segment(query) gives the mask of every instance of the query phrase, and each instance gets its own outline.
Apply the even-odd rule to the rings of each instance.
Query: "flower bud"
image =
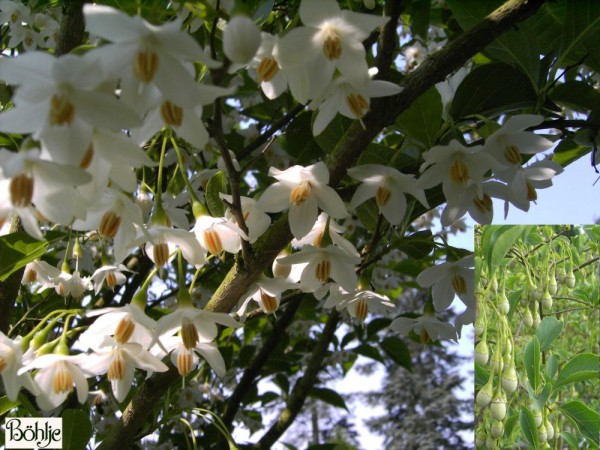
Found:
[[[475,335],[478,337],[482,335],[486,327],[486,324],[482,316],[480,316],[476,319],[475,324]]]
[[[486,447],[488,450],[492,450],[496,449],[497,445],[497,441],[498,440],[494,439],[491,435],[487,437],[486,442]]]
[[[571,268],[569,272],[566,276],[564,281],[567,287],[569,288],[573,288],[575,284],[575,277],[572,269]]]
[[[531,327],[533,326],[533,317],[528,307],[525,307],[525,309],[523,313],[523,319],[524,323],[526,326]]]
[[[567,275],[565,270],[564,267],[560,267],[557,271],[557,275],[556,273],[558,283],[563,284]]]
[[[549,278],[547,283],[548,291],[550,294],[551,295],[556,295],[558,288],[557,282],[555,277],[551,275]]]
[[[541,424],[538,428],[538,438],[540,443],[543,443],[547,441],[547,430],[544,424]]]
[[[542,419],[542,414],[541,412],[534,409],[533,414],[536,425],[536,427],[540,427],[540,426],[542,423],[543,417]]]
[[[492,423],[491,430],[491,434],[493,438],[497,439],[501,437],[503,435],[504,431],[504,423],[501,421],[493,420]]]
[[[482,340],[476,345],[475,350],[475,361],[480,364],[483,365],[487,364],[487,363],[489,359],[489,350],[487,344],[485,340]]]
[[[554,438],[555,432],[554,428],[548,418],[546,418],[544,422],[545,428],[546,426],[547,436],[547,440],[551,440]]]
[[[481,447],[485,445],[487,434],[486,436],[486,432],[484,428],[483,428],[476,432],[475,441],[476,447]]]
[[[553,301],[552,297],[550,294],[548,288],[544,293],[543,298],[542,296],[541,302],[544,312],[545,312],[549,311],[552,307]]]
[[[497,307],[499,312],[504,315],[507,315],[510,309],[510,305],[508,299],[503,291],[499,296],[498,299],[498,303]]]
[[[518,379],[516,371],[515,366],[511,364],[504,367],[502,375],[502,379],[501,381],[503,390],[507,393],[511,394],[515,392],[518,386]]]
[[[533,325],[532,323],[533,328],[537,329],[539,326],[541,322],[541,318],[536,304],[536,307],[534,308],[533,317]]]
[[[477,393],[476,398],[476,404],[480,407],[485,407],[490,404],[493,396],[493,389],[492,378],[490,375],[490,379],[486,385]]]
[[[236,16],[229,21],[223,33],[223,49],[227,57],[233,62],[239,64],[247,64],[253,58],[261,44],[261,37],[259,29],[253,21],[248,16]]]

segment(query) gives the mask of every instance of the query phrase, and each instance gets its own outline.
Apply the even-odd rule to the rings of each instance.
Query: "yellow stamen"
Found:
[[[324,231],[326,231],[323,229],[316,235],[314,240],[313,241],[313,245],[320,248],[321,246],[322,239],[324,235]]]
[[[64,361],[60,361],[56,363],[56,368],[53,379],[53,389],[56,394],[68,392],[72,391],[73,387],[73,380],[72,375],[68,367]]]
[[[193,351],[186,349],[180,349],[177,355],[177,367],[179,372],[181,376],[185,376],[189,374],[192,370],[193,358]]]
[[[420,342],[423,344],[427,344],[431,342],[431,339],[425,328],[423,327],[420,334]]]
[[[192,321],[186,317],[182,321],[182,325],[180,331],[181,338],[184,345],[186,349],[191,349],[195,348],[199,341],[199,337],[198,332],[196,327]]]
[[[368,312],[368,304],[366,300],[362,298],[356,302],[355,309],[355,316],[358,320],[362,322],[366,319]]]
[[[276,297],[270,295],[265,292],[261,289],[260,290],[260,295],[262,304],[262,308],[267,314],[272,313],[277,310],[278,306],[278,303]]]
[[[458,294],[465,294],[467,286],[464,277],[456,273],[452,279],[452,284],[454,291]]]
[[[537,193],[535,189],[530,183],[526,183],[527,187],[527,197],[529,201],[534,201],[538,199]]]
[[[51,99],[51,106],[49,116],[49,121],[51,126],[58,125],[71,124],[73,120],[74,116],[75,109],[73,104],[69,100],[63,96],[54,95]]]
[[[9,187],[12,204],[16,207],[26,207],[30,205],[32,200],[34,184],[34,179],[25,174],[19,174],[11,179]]]
[[[315,272],[316,277],[320,282],[324,284],[328,281],[330,277],[331,263],[329,259],[321,259],[317,264]]]
[[[80,168],[84,170],[88,168],[92,161],[94,156],[94,149],[92,144],[90,144],[79,165]]]
[[[218,233],[214,230],[210,229],[203,232],[204,241],[207,249],[210,253],[214,255],[218,255],[223,250],[222,243],[221,239]]]
[[[263,58],[260,62],[257,68],[257,79],[259,83],[264,81],[268,82],[274,77],[279,70],[279,66],[275,60],[272,56],[268,56]]]
[[[114,238],[120,227],[121,219],[119,215],[115,212],[111,210],[105,213],[102,218],[99,227],[99,234],[104,237],[109,238]]]
[[[323,51],[326,57],[330,60],[334,60],[340,58],[342,52],[341,41],[338,30],[332,27],[327,27],[324,31],[325,38],[323,44]]]
[[[153,78],[156,72],[158,65],[158,54],[150,51],[139,51],[136,56],[133,67],[134,73],[139,80],[145,83],[149,83]]]
[[[369,103],[366,98],[359,94],[352,93],[346,97],[346,102],[350,110],[354,116],[358,119],[362,118],[369,110]]]
[[[166,125],[179,127],[182,123],[183,115],[183,109],[180,107],[167,100],[168,101],[163,102],[160,108],[160,114],[162,119]]]
[[[135,329],[136,323],[128,316],[124,316],[126,317],[122,318],[117,326],[114,336],[115,341],[120,344],[124,344],[128,342],[133,333]]]
[[[521,154],[517,146],[511,144],[504,148],[504,155],[507,161],[512,164],[519,164],[519,166],[522,162]]]
[[[469,172],[468,168],[464,162],[460,159],[455,159],[450,167],[449,175],[451,180],[455,183],[465,185],[469,178]]]
[[[482,198],[474,198],[473,202],[480,212],[488,212],[492,210],[493,204],[491,199],[490,196],[484,193]]]
[[[388,204],[391,198],[392,193],[391,192],[389,188],[387,187],[385,181],[383,184],[378,187],[376,194],[376,203],[378,207],[380,209]]]
[[[0,373],[6,368],[8,364],[6,360],[2,357],[0,357]]]
[[[36,270],[31,268],[27,268],[23,276],[23,282],[26,283],[30,283],[34,282],[37,278],[37,274]]]
[[[110,380],[120,380],[124,379],[125,363],[123,355],[123,349],[117,348],[114,352],[112,361],[109,366],[108,371],[107,378]]]
[[[105,277],[105,282],[108,288],[113,289],[117,284],[117,280],[116,275],[112,272],[107,272],[106,276]]]
[[[157,267],[162,267],[168,262],[169,256],[169,249],[167,243],[158,243],[153,246],[153,255],[154,261]]]
[[[290,203],[291,203],[297,206],[301,205],[309,196],[311,192],[311,186],[308,181],[304,181],[291,190],[290,197]]]

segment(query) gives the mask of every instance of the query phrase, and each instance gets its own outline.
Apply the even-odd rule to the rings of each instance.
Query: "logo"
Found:
[[[62,418],[6,418],[5,425],[6,449],[62,449]]]

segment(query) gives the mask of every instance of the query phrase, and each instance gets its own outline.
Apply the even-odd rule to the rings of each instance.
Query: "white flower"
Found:
[[[8,338],[4,333],[0,332],[0,374],[2,378],[7,398],[13,402],[17,399],[18,393],[21,387],[24,387],[35,395],[39,395],[39,389],[34,383],[29,373],[17,374],[22,366],[22,358],[23,356],[21,347],[20,338],[14,341]]]
[[[223,32],[223,49],[226,56],[233,62],[239,64],[247,64],[255,55],[261,43],[261,33],[253,20],[246,16],[238,15],[229,20]]]
[[[348,291],[354,291],[357,285],[357,277],[354,266],[360,262],[360,257],[349,254],[337,246],[331,245],[325,248],[318,248],[311,245],[305,245],[299,252],[280,258],[279,262],[283,264],[289,264],[308,263],[302,272],[301,278],[300,287],[304,292],[313,292],[325,285],[331,279]]]
[[[506,199],[507,191],[506,185],[496,181],[486,181],[480,187],[470,180],[466,186],[454,183],[449,184],[445,192],[447,203],[442,213],[441,220],[441,224],[446,227],[451,225],[462,217],[468,212],[475,221],[481,224],[491,224],[493,216],[493,206],[492,197]],[[482,190],[482,194],[478,193]]]
[[[402,91],[401,87],[393,83],[387,81],[366,79],[363,83],[358,84],[349,82],[346,78],[339,76],[333,80],[309,106],[313,109],[318,109],[319,111],[313,125],[313,135],[318,136],[335,117],[337,112],[351,119],[357,119],[362,123],[362,117],[370,110],[370,98],[388,96],[397,94]]]
[[[540,115],[524,114],[510,117],[503,126],[487,138],[484,146],[484,150],[494,157],[498,162],[505,166],[513,167],[515,165],[522,166],[522,154],[535,154],[547,150],[555,144],[553,142],[543,137],[532,132],[524,131],[529,127],[537,125],[543,122],[544,117]]]
[[[85,291],[91,289],[90,278],[86,277],[81,278],[80,273],[77,269],[71,274],[62,270],[60,274],[52,279],[56,292],[63,297],[73,296],[72,297],[79,300]]]
[[[326,213],[322,212],[319,215],[313,227],[309,233],[301,239],[296,239],[292,240],[292,245],[295,247],[302,247],[309,244],[315,247],[320,247],[327,228],[327,222],[329,218],[329,233],[332,243],[346,251],[349,255],[360,256],[355,246],[341,235],[346,229],[332,219],[330,219]]]
[[[253,300],[257,302],[262,310],[267,314],[273,313],[278,309],[280,302],[282,293],[297,286],[281,277],[269,278],[264,277],[256,282],[251,286],[246,294],[242,296],[241,305],[236,313],[239,317],[244,315],[250,301]]]
[[[325,309],[335,307],[338,311],[346,309],[351,316],[363,323],[369,313],[382,314],[392,310],[394,306],[387,296],[378,294],[370,290],[354,289],[348,291],[338,286],[334,286],[331,290],[330,294],[324,305]]]
[[[350,83],[360,85],[368,79],[368,67],[366,61],[366,52],[362,43],[374,29],[385,24],[388,18],[367,14],[363,14],[341,9],[336,0],[302,0],[299,10],[300,18],[305,26],[294,28],[280,40],[277,58],[286,71],[291,71],[295,67],[308,65],[316,70],[309,70],[310,82],[310,90],[317,95],[327,86],[332,79],[336,68]]]
[[[118,285],[121,285],[125,283],[127,278],[122,272],[132,272],[127,267],[122,264],[116,265],[105,265],[97,269],[92,275],[90,279],[94,287],[95,294],[98,295],[104,283],[106,283],[106,287],[112,290]]]
[[[36,260],[27,264],[24,271],[21,283],[23,284],[30,283],[37,281],[42,284],[42,290],[54,286],[52,279],[56,277],[60,274],[60,270],[44,261]]]
[[[198,94],[194,79],[183,65],[183,61],[200,61],[210,67],[215,67],[220,64],[208,58],[202,49],[190,35],[180,30],[181,23],[177,21],[168,22],[160,26],[152,25],[138,16],[131,17],[118,10],[108,6],[85,4],[83,10],[88,32],[114,43],[98,49],[94,52],[104,66],[107,73],[121,78],[122,97],[129,105],[135,105],[137,101],[144,105],[146,100],[144,92],[150,83],[156,86],[166,98],[180,106],[193,107],[198,103]]]
[[[428,54],[428,49],[422,45],[420,41],[416,40],[413,44],[405,48],[403,52],[404,56],[406,60],[406,65],[411,69],[416,67],[424,61]]]
[[[23,374],[33,369],[40,369],[33,378],[41,392],[37,399],[37,403],[41,409],[47,411],[55,408],[62,404],[69,394],[73,391],[73,387],[75,386],[79,403],[83,404],[87,398],[89,388],[86,378],[79,365],[88,357],[84,354],[74,355],[50,354],[46,354],[36,358],[18,371],[19,374]]]
[[[423,189],[416,188],[414,175],[406,175],[391,167],[374,164],[368,164],[351,168],[347,171],[350,176],[363,182],[356,190],[350,204],[350,208],[355,208],[369,198],[375,197],[378,208],[391,225],[397,225],[401,223],[406,213],[407,205],[405,193],[409,193],[419,201],[425,207],[430,208]]]
[[[442,117],[444,120],[448,119],[449,113],[454,96],[457,89],[468,73],[468,71],[465,67],[461,67],[457,72],[445,81],[436,84],[435,87],[441,97],[443,106]]]
[[[416,318],[402,317],[398,317],[392,321],[390,328],[404,335],[408,335],[412,330],[421,337],[421,342],[424,343],[441,339],[448,339],[457,341],[457,333],[455,328],[449,323],[441,321],[432,313],[424,313],[423,315]]]
[[[305,167],[297,165],[283,171],[271,167],[268,173],[279,181],[267,188],[258,200],[258,207],[266,212],[279,212],[289,208],[289,223],[292,233],[297,239],[301,239],[310,231],[317,219],[319,207],[333,218],[339,219],[343,218],[348,214],[341,197],[328,185],[329,179],[329,172],[326,165],[321,161],[315,164]]]
[[[450,305],[456,294],[468,308],[474,308],[474,255],[468,255],[457,261],[452,262],[448,261],[424,270],[417,276],[416,280],[418,284],[424,287],[428,287],[433,286],[432,291],[433,302],[437,311],[446,310]]]
[[[203,250],[194,234],[186,230],[176,229],[165,226],[152,226],[149,228],[142,228],[142,236],[134,241],[133,245],[137,246],[145,243],[145,251],[149,258],[155,263],[157,267],[163,267],[169,260],[173,256],[176,249],[180,249],[184,258],[195,267],[199,267],[205,263],[205,258]]]
[[[248,229],[248,238],[251,243],[255,242],[269,227],[271,223],[270,217],[257,206],[257,201],[248,197],[241,196],[240,199],[242,211],[246,225]],[[225,218],[233,222],[235,219],[230,209],[228,208],[225,213]],[[220,196],[222,199],[230,204],[232,203],[232,196],[221,193]]]
[[[135,367],[150,372],[163,372],[168,370],[168,367],[159,359],[146,350],[139,343],[120,343],[111,338],[106,336],[101,344],[96,348],[94,353],[90,355],[81,364],[82,369],[88,373],[95,375],[99,375],[107,372],[107,378],[111,382],[112,390],[118,402],[122,402],[126,397],[133,384]]]
[[[213,217],[206,215],[202,215],[196,219],[195,225],[192,230],[204,251],[216,256],[224,251],[235,254],[240,250],[241,245],[240,238],[247,240],[247,236],[237,225],[223,217]]]
[[[28,7],[21,2],[9,0],[0,0],[0,24],[8,23],[11,28],[16,27],[21,27],[23,23],[30,23],[30,11]]]

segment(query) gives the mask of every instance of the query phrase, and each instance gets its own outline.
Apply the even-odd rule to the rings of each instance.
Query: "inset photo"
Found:
[[[476,296],[475,347],[475,436],[477,449],[551,448],[556,449],[598,449],[600,430],[599,410],[600,404],[599,376],[600,258],[600,225],[531,225],[525,226],[503,225],[475,227],[475,292]]]

